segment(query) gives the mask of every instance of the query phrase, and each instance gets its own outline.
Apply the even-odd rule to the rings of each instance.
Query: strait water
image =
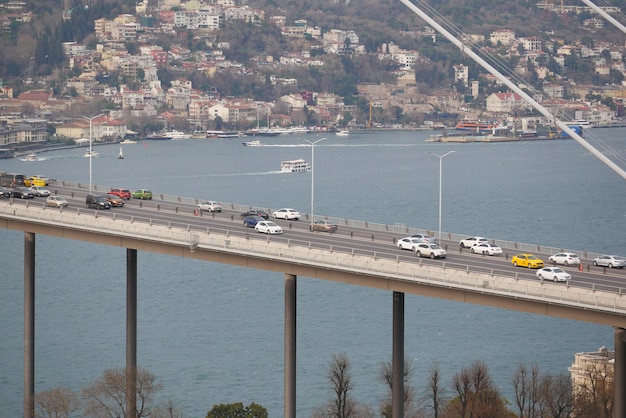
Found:
[[[455,151],[443,159],[442,231],[597,252],[626,254],[626,182],[573,140],[483,144],[449,144],[424,142],[430,132],[378,132],[339,137],[329,134],[315,148],[315,214],[389,223],[438,230],[439,158],[432,155]],[[215,403],[261,403],[273,417],[283,416],[283,329],[284,275],[140,252],[138,263],[138,363],[159,377],[165,386],[158,401],[169,398],[189,417],[204,417]],[[125,253],[123,249],[38,235],[36,243],[36,392],[63,386],[77,391],[99,377],[105,369],[125,366]],[[600,346],[614,347],[611,327],[406,295],[405,352],[416,370],[411,383],[421,395],[430,366],[439,363],[447,387],[456,372],[478,359],[485,361],[503,394],[512,399],[511,379],[519,363],[537,364],[544,373],[567,373],[576,352],[596,350]],[[125,160],[117,160],[119,145],[97,146],[100,157],[92,160],[93,184],[112,187],[149,188],[156,192],[245,204],[263,208],[293,207],[305,213],[310,211],[311,173],[279,174],[280,160],[300,158],[311,160],[311,149],[303,139],[318,140],[318,135],[265,138],[266,147],[244,148],[239,140],[156,141],[124,146]],[[376,409],[386,390],[378,378],[379,365],[391,358],[392,293],[299,277],[298,284],[297,414],[304,418],[332,396],[324,374],[334,354],[345,352],[353,363],[354,397]],[[0,417],[22,416],[23,376],[23,233],[0,229]],[[89,162],[78,149],[42,153],[43,161],[0,160],[0,170],[89,183]],[[626,129],[597,129],[592,132],[624,156]]]

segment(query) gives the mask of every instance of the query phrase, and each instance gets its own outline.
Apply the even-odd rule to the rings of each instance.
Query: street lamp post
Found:
[[[453,150],[441,155],[436,154],[431,152],[426,152],[437,157],[438,157],[440,161],[439,166],[439,192],[438,225],[438,236],[440,246],[442,241],[441,242],[442,214],[442,168],[443,158],[450,154],[456,152]]]
[[[92,190],[92,159],[93,155],[92,150],[92,121],[97,118],[104,115],[103,113],[90,117],[85,116],[81,115],[81,117],[89,121],[89,194],[91,194]]]
[[[311,222],[310,226],[310,230],[313,231],[314,217],[314,153],[315,145],[320,142],[327,138],[321,138],[315,141],[310,141],[305,139],[303,140],[311,145],[311,197],[310,222]]]

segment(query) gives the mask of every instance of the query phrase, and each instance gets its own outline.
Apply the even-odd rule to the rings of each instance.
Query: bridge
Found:
[[[591,266],[591,261],[597,254],[581,252],[585,268],[569,283],[556,283],[537,279],[533,271],[512,266],[509,257],[517,253],[532,252],[546,260],[549,255],[566,249],[502,241],[496,243],[505,250],[502,257],[478,256],[460,248],[458,244],[463,237],[447,232],[440,243],[448,249],[448,257],[443,260],[421,259],[411,252],[397,249],[395,239],[411,234],[429,232],[401,225],[386,225],[354,220],[321,217],[339,225],[337,233],[310,232],[310,217],[299,221],[276,220],[283,228],[284,234],[268,236],[243,226],[239,215],[252,207],[235,204],[223,204],[223,213],[195,213],[196,199],[157,194],[151,201],[129,200],[124,207],[98,211],[85,208],[86,185],[60,182],[49,189],[69,199],[70,206],[62,209],[46,207],[42,200],[4,199],[0,201],[0,228],[24,231],[24,417],[34,417],[35,275],[35,242],[36,234],[127,248],[127,278],[126,357],[128,410],[135,411],[135,372],[137,365],[137,266],[138,250],[284,273],[285,306],[284,361],[284,417],[296,417],[296,293],[297,275],[385,290],[391,292],[393,305],[392,392],[393,417],[402,417],[404,357],[404,294],[413,294],[607,325],[615,327],[615,412],[618,417],[626,410],[625,382],[626,368],[626,299],[623,295],[626,285],[623,272]],[[103,193],[108,189],[96,187],[94,192]]]

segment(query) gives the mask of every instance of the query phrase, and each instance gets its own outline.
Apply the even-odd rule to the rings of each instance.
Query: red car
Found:
[[[114,195],[115,195],[123,199],[127,200],[131,199],[131,193],[129,189],[119,188],[114,188],[108,193]]]

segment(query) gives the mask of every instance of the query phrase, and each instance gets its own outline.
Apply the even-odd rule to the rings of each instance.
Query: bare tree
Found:
[[[563,373],[556,375],[546,375],[542,377],[540,387],[540,416],[548,418],[564,418],[569,417],[572,409],[572,401],[573,403],[571,380],[570,376]]]
[[[84,407],[85,416],[98,418],[111,417],[125,417],[127,412],[126,403],[126,370],[123,368],[105,370],[102,376],[89,386],[83,389]],[[137,368],[137,406],[136,417],[138,418],[150,416],[153,398],[156,393],[163,389],[163,384],[157,380],[156,376],[147,370]]]
[[[468,368],[464,367],[460,373],[454,376],[452,385],[458,396],[449,403],[448,408],[454,409],[454,415],[463,418],[468,417],[497,418],[510,416],[510,412],[506,408],[500,394],[491,378],[487,365],[481,361],[476,361]]]
[[[540,388],[541,384],[539,376],[539,369],[537,365],[533,365],[530,369],[524,364],[520,364],[512,379],[512,383],[515,390],[515,402],[518,409],[520,418],[540,418],[541,416],[539,409],[540,397]]]
[[[605,361],[603,362],[590,364],[586,369],[584,383],[574,389],[573,415],[578,416],[592,416],[598,418],[609,418],[613,417],[614,394],[614,369],[612,364]]]
[[[72,414],[80,409],[80,401],[77,394],[76,394],[67,388],[55,388],[50,390],[44,391],[36,394],[35,399],[35,418],[69,418]]]
[[[404,417],[411,418],[416,416],[415,399],[415,390],[410,386],[410,381],[414,373],[411,360],[405,359],[403,376],[404,380],[404,386],[403,403]],[[380,410],[383,417],[392,417],[392,401],[393,365],[391,360],[381,363],[380,370],[379,379],[387,386],[388,390],[387,396],[382,400]]]
[[[337,418],[346,418],[354,416],[353,411],[354,403],[349,393],[353,388],[350,361],[345,353],[334,354],[327,375],[332,387],[335,397],[333,404],[333,410]]]
[[[430,367],[428,380],[426,388],[426,392],[422,399],[422,402],[430,402],[430,408],[432,409],[434,418],[439,418],[443,410],[444,402],[445,390],[441,382],[442,378],[441,372],[438,363]]]

